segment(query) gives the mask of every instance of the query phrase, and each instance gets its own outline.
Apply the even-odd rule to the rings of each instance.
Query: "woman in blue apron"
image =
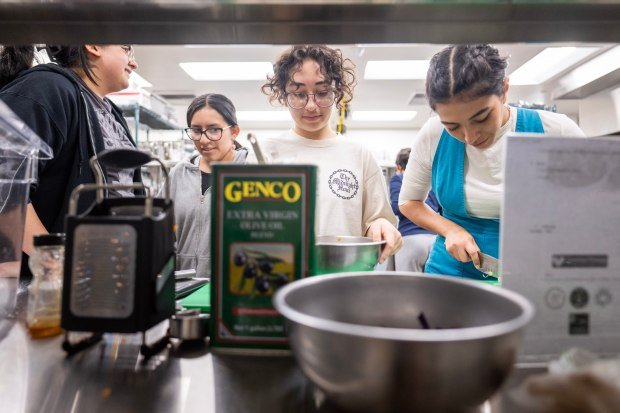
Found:
[[[510,107],[505,104],[510,82],[506,75],[507,60],[499,55],[498,50],[489,45],[460,45],[447,47],[431,59],[426,82],[426,90],[430,107],[439,115],[428,120],[415,138],[410,159],[404,175],[399,204],[401,212],[418,225],[438,234],[425,268],[426,273],[443,274],[482,280],[496,280],[478,270],[481,252],[499,258],[499,220],[500,204],[503,191],[503,149],[506,134],[513,132],[543,133],[571,136],[584,136],[582,132],[574,122],[564,115],[548,112]],[[423,201],[431,186],[444,212],[440,215],[425,206]]]

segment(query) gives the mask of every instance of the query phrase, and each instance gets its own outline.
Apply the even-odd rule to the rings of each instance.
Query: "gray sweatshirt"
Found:
[[[170,174],[170,181],[171,197],[174,202],[174,212],[177,229],[176,233],[177,241],[177,270],[195,269],[198,277],[211,277],[211,187],[202,195],[201,190],[202,180],[200,171],[196,159],[201,155],[192,155],[173,167]],[[244,164],[248,153],[247,149],[241,148],[235,151],[233,163]],[[162,188],[160,195],[164,193]]]

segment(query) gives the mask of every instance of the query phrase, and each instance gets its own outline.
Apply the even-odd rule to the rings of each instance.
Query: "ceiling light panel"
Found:
[[[545,49],[511,73],[509,77],[511,85],[538,85],[543,83],[599,50],[599,47],[550,47]]]
[[[371,60],[366,63],[364,74],[364,79],[369,80],[381,80],[404,79],[424,80],[426,77],[429,65],[429,60]]]
[[[273,76],[273,70],[271,62],[183,62],[178,64],[191,78],[197,81],[232,81],[255,80],[266,80],[267,76]]]
[[[586,63],[576,68],[559,80],[559,89],[566,91],[574,90],[606,75],[620,68],[620,46],[616,46],[610,50],[590,60]]]

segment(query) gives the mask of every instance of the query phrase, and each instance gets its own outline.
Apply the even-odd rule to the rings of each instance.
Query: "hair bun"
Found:
[[[472,58],[480,58],[478,57],[486,58],[489,46],[485,44],[483,45],[475,45],[472,47],[470,47],[470,51]]]

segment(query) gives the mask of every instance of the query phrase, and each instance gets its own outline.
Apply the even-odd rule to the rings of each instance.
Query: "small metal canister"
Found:
[[[210,316],[209,314],[202,314],[197,310],[185,310],[173,315],[170,319],[170,336],[174,338],[178,338],[182,340],[202,340],[208,336]]]

